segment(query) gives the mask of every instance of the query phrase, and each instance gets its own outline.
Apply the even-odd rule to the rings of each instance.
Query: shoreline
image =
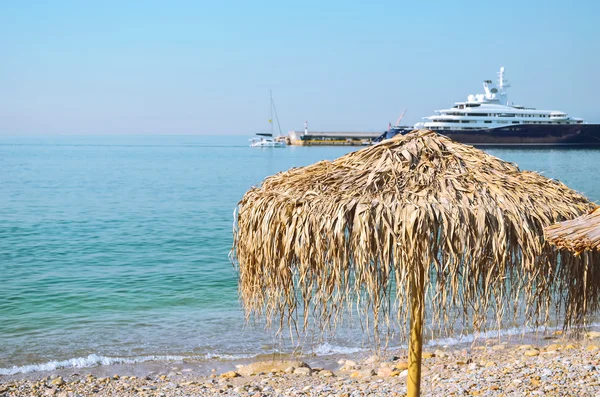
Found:
[[[293,349],[286,352],[276,351],[255,353],[216,353],[192,354],[172,353],[144,354],[137,356],[116,356],[92,353],[71,358],[54,359],[49,361],[26,363],[13,366],[0,366],[0,382],[4,379],[25,379],[43,373],[53,373],[72,370],[102,372],[102,368],[119,368],[152,367],[173,365],[185,365],[194,369],[194,373],[207,374],[215,366],[228,368],[236,365],[275,358],[282,359],[312,359],[319,363],[328,361],[329,357],[366,356],[374,354],[373,347],[363,340],[362,346],[337,346],[324,341],[317,346]],[[430,339],[423,345],[424,349],[451,348],[471,348],[477,345],[486,344],[501,340],[511,343],[516,341],[521,344],[536,343],[540,340],[554,338],[558,335],[564,338],[573,338],[576,331],[572,329],[563,337],[562,327],[554,326],[545,327],[517,327],[492,330],[476,333]],[[582,334],[600,332],[600,322],[595,321],[580,329]],[[407,349],[405,344],[382,347],[382,354]]]
[[[251,359],[191,361],[151,361],[128,364],[103,365],[87,368],[71,368],[0,376],[0,396],[56,395],[61,397],[95,395],[122,395],[203,396],[220,395],[243,396],[306,396],[329,395],[342,397],[376,395],[403,395],[406,391],[406,349],[390,349],[377,358],[368,351],[359,353],[296,357],[282,356],[277,359],[264,356]],[[548,335],[483,339],[475,343],[447,346],[425,346],[424,351],[422,384],[424,395],[438,396],[447,395],[539,395],[544,396],[559,395],[600,396],[600,332],[592,331],[577,339],[566,336],[558,331]]]
[[[219,363],[223,365],[253,362],[278,357],[283,359],[290,358],[320,358],[324,360],[328,357],[340,357],[354,355],[360,356],[373,354],[373,347],[364,339],[361,346],[340,346],[324,341],[316,346],[304,348],[300,347],[284,352],[274,350],[270,352],[250,353],[220,353],[216,352],[200,354],[170,353],[150,353],[137,356],[116,356],[92,353],[71,358],[59,358],[48,361],[25,363],[13,366],[0,366],[0,381],[4,378],[18,379],[44,372],[54,372],[72,369],[77,369],[82,371],[105,367],[115,367],[154,366],[158,363],[170,364],[168,363],[197,365],[201,368],[210,367],[211,363]],[[512,327],[447,337],[440,337],[427,340],[423,347],[427,349],[436,349],[441,346],[445,348],[465,348],[500,340],[523,343],[535,343],[542,339],[553,338],[557,335],[563,336],[562,326],[547,326],[545,327]],[[593,332],[600,332],[600,322],[594,321],[581,328],[582,334]],[[382,349],[382,353],[402,350],[408,347],[404,344],[388,346]],[[574,337],[576,330],[572,329],[567,332],[566,338]],[[5,373],[12,370],[18,370],[14,373]]]

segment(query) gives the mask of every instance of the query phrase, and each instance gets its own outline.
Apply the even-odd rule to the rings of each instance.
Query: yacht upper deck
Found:
[[[457,102],[452,108],[436,110],[434,115],[424,118],[426,121],[415,124],[414,128],[425,128],[437,130],[453,129],[475,129],[503,127],[509,124],[580,124],[584,123],[583,119],[570,117],[565,112],[553,110],[544,110],[509,104],[506,89],[510,86],[505,78],[503,66],[498,74],[498,85],[493,84],[491,80],[485,80],[483,84],[484,94],[469,95],[467,101]]]

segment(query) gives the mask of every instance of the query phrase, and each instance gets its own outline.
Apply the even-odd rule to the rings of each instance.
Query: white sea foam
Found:
[[[427,342],[425,346],[441,346],[446,345],[450,346],[462,344],[471,343],[477,340],[483,340],[491,338],[516,336],[521,335],[533,334],[545,331],[552,331],[563,330],[562,326],[548,326],[544,327],[518,327],[496,330],[492,330],[484,332],[476,332],[471,334],[467,334],[456,337],[443,338],[433,339]],[[588,324],[587,328],[600,327],[600,323]]]
[[[102,365],[123,364],[130,364],[151,361],[177,361],[182,360],[186,357],[180,356],[143,356],[130,358],[122,357],[110,357],[91,354],[86,357],[79,357],[61,361],[52,361],[45,363],[20,366],[14,366],[11,368],[0,368],[0,375],[12,375],[22,373],[26,373],[44,371],[51,371],[64,368],[88,368]]]
[[[319,356],[337,354],[351,354],[367,350],[368,349],[356,347],[348,347],[342,346],[332,345],[328,343],[323,343],[318,346],[314,349],[314,353]]]
[[[170,361],[195,360],[212,360],[219,359],[229,361],[252,358],[257,354],[240,354],[236,355],[230,354],[221,354],[209,353],[204,355],[187,356],[169,355],[153,355],[134,357],[111,357],[91,354],[86,357],[78,357],[60,361],[54,360],[46,363],[25,365],[21,366],[14,366],[10,368],[0,368],[0,375],[13,375],[23,373],[27,373],[45,371],[53,371],[58,369],[71,368],[87,368],[105,365],[124,364],[133,364],[152,361]]]
[[[214,360],[218,359],[230,361],[242,359],[247,359],[252,358],[257,356],[257,354],[239,354],[235,355],[231,354],[225,354],[209,353],[201,357],[202,359],[209,360]]]

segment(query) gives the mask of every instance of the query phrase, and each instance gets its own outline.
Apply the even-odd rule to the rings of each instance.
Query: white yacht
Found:
[[[394,126],[381,137],[383,139],[415,129],[431,129],[460,142],[479,145],[490,144],[496,145],[501,144],[519,145],[530,144],[574,145],[600,145],[600,124],[587,124],[583,119],[571,117],[565,112],[554,110],[542,110],[508,103],[507,90],[510,86],[505,78],[505,71],[503,66],[498,74],[498,84],[493,84],[492,80],[484,80],[483,85],[484,93],[468,96],[466,101],[456,102],[452,108],[437,110],[434,115],[428,117],[411,127]]]

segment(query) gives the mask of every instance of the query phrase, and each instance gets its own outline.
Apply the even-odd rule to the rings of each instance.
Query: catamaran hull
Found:
[[[255,142],[250,144],[250,147],[257,147],[266,148],[264,147],[273,148],[283,148],[287,145],[283,142]]]
[[[581,146],[600,146],[600,124],[560,125],[538,125],[528,124],[526,125],[512,125],[490,129],[454,130],[438,130],[437,132],[462,143],[481,146],[486,145],[536,145]],[[414,129],[409,127],[394,128],[384,134],[384,140],[400,133],[405,133]]]

